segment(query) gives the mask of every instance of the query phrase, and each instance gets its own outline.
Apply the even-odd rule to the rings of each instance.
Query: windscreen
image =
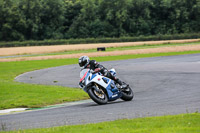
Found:
[[[80,74],[80,78],[83,79],[84,77],[84,75],[85,77],[89,69],[84,69],[82,70],[81,70]]]

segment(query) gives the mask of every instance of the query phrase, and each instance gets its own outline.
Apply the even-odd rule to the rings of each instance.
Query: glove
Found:
[[[97,73],[98,72],[102,69],[98,68],[95,68],[97,69],[93,70]]]
[[[102,69],[99,68],[97,68],[94,70],[91,69],[90,71],[93,75],[94,74],[100,71]]]
[[[94,74],[95,72],[95,71],[91,69],[90,72],[90,73]]]

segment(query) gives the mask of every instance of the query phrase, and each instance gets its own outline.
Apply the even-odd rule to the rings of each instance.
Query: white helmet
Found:
[[[90,61],[88,56],[81,56],[79,59],[79,66],[82,67],[84,66],[85,67],[89,64],[89,60]]]

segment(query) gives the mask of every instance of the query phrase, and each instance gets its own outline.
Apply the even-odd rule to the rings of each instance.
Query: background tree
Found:
[[[155,35],[185,33],[198,33],[200,30],[200,0],[0,0],[0,41],[27,40],[61,39],[80,38],[90,38],[113,37],[151,35]]]

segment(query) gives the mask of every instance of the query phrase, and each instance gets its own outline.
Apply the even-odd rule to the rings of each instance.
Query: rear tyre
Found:
[[[88,90],[88,94],[91,99],[95,102],[100,105],[106,104],[108,101],[108,97],[107,96],[102,89],[97,86],[93,86],[92,88]],[[97,87],[99,88],[94,88]]]
[[[125,101],[131,101],[133,99],[134,95],[132,90],[128,85],[128,88],[126,90],[122,91],[122,95],[121,99]]]

